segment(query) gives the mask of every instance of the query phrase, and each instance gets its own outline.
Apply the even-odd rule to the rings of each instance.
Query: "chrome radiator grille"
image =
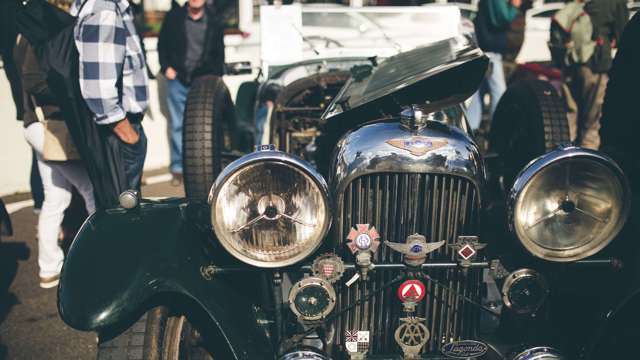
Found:
[[[357,224],[371,224],[377,228],[383,241],[404,242],[407,236],[417,232],[426,236],[429,242],[447,240],[447,245],[454,243],[459,235],[476,235],[479,200],[476,187],[472,182],[464,178],[449,175],[380,173],[362,176],[351,182],[344,191],[338,214],[337,228],[339,239],[344,241],[350,229]],[[424,352],[438,351],[442,344],[454,340],[472,338],[479,315],[477,309],[442,287],[426,281],[427,295],[417,310],[417,315],[424,318],[431,334],[430,340],[424,348]],[[400,303],[396,296],[396,287],[392,287],[376,295],[362,305],[354,308],[339,318],[336,323],[336,343],[343,347],[345,330],[369,330],[371,339],[369,354],[397,353],[399,349],[394,340],[394,332],[398,325],[398,319],[403,316]],[[478,270],[471,270],[465,275],[459,270],[439,270],[429,271],[430,276],[461,294],[475,299],[479,298],[481,274]],[[348,289],[344,284],[336,289],[339,295],[336,310],[344,309],[399,274],[388,272],[372,272],[369,282],[358,281]],[[375,263],[401,263],[401,256],[382,244],[375,256]],[[430,255],[432,261],[449,261],[455,259],[455,251],[446,245]],[[345,259],[354,258],[342,242],[341,251]]]

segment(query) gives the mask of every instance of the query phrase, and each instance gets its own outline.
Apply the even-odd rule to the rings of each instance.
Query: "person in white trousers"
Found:
[[[36,122],[25,128],[25,137],[27,141],[37,154],[39,170],[42,178],[45,196],[38,223],[38,259],[40,282],[41,288],[49,288],[57,286],[59,281],[59,276],[64,258],[63,251],[58,243],[60,229],[64,216],[64,212],[70,204],[72,196],[72,187],[76,188],[84,199],[86,209],[89,214],[95,212],[95,203],[92,184],[82,163],[78,161],[48,162],[42,160],[44,144],[44,125],[40,122]]]
[[[60,161],[52,162],[44,161],[45,127],[40,119],[47,119],[51,122],[63,121],[63,114],[57,103],[57,99],[48,86],[47,79],[47,73],[41,66],[35,52],[26,39],[18,35],[13,52],[15,63],[19,65],[22,88],[23,105],[25,113],[23,121],[25,137],[36,154],[38,166],[41,175],[45,197],[39,217],[37,229],[38,243],[38,259],[40,283],[41,288],[52,288],[58,285],[64,257],[64,253],[58,242],[65,211],[70,204],[72,196],[72,188],[76,188],[84,199],[87,212],[91,215],[95,210],[94,189],[84,165],[79,161]],[[39,106],[41,113],[39,117],[36,110]]]

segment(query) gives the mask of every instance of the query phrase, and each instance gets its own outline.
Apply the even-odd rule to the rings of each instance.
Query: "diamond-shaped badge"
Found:
[[[458,253],[464,260],[468,260],[472,258],[476,253],[476,251],[471,245],[467,244],[466,243],[458,252]]]
[[[476,236],[459,236],[455,244],[448,245],[457,252],[459,264],[466,269],[470,267],[473,259],[478,255],[478,251],[484,248],[487,244],[479,243],[479,238]]]

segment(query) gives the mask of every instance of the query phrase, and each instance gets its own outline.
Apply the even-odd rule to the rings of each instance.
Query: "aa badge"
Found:
[[[422,348],[427,342],[430,336],[429,330],[427,328],[423,323],[426,319],[414,317],[400,318],[401,325],[396,330],[394,336],[395,340],[402,350],[404,354],[404,359],[414,360],[415,359],[420,359],[420,352]]]

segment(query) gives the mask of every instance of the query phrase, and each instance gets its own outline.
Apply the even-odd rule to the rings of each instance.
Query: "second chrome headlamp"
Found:
[[[510,225],[524,247],[533,255],[546,260],[558,262],[567,262],[579,260],[595,254],[611,242],[624,225],[630,205],[630,193],[626,179],[617,164],[601,153],[576,147],[557,149],[534,160],[520,173],[515,182],[509,197]]]

